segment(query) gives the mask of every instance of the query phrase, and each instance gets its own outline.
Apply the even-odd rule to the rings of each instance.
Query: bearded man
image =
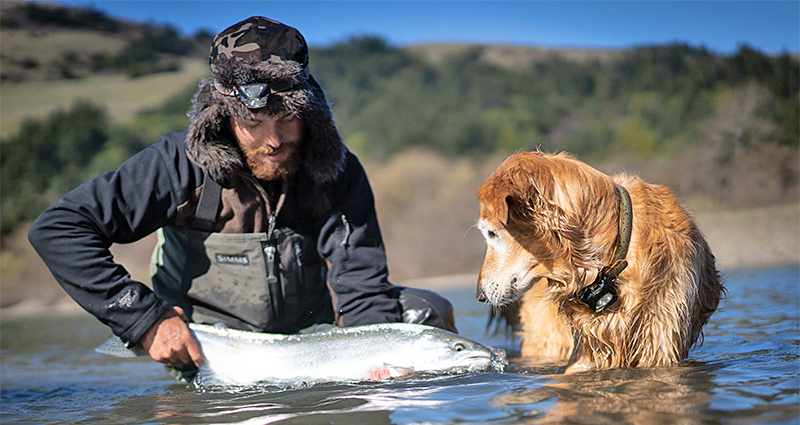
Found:
[[[29,239],[66,292],[81,306],[111,328],[128,346],[140,343],[154,360],[167,364],[177,377],[188,379],[203,360],[202,351],[184,321],[213,324],[257,332],[286,333],[309,332],[325,326],[348,326],[402,321],[427,324],[456,331],[450,302],[430,291],[393,286],[389,281],[386,258],[369,182],[359,160],[344,146],[322,89],[310,73],[307,43],[296,29],[263,17],[251,17],[214,36],[209,57],[211,78],[202,80],[189,112],[190,126],[181,133],[171,132],[124,163],[119,169],[96,177],[64,196],[37,219],[29,230]],[[151,261],[152,289],[132,279],[123,266],[115,262],[108,248],[114,243],[134,242],[154,232],[159,236]],[[377,370],[371,378],[384,378],[389,371]]]

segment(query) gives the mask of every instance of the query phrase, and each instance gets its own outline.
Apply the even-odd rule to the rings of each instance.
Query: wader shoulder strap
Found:
[[[194,218],[191,225],[198,230],[212,232],[216,221],[219,205],[221,201],[221,185],[215,181],[204,170],[204,181]]]

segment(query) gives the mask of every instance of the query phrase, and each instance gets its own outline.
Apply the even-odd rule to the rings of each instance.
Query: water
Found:
[[[487,307],[474,301],[471,289],[440,291],[456,305],[458,326],[463,335],[508,351],[513,360],[504,372],[485,372],[456,375],[433,375],[379,382],[325,384],[288,388],[261,386],[231,389],[203,389],[170,381],[161,365],[144,359],[120,359],[98,354],[93,351],[110,333],[92,317],[74,316],[4,320],[1,327],[0,423],[177,424],[229,423],[249,424],[385,424],[454,423],[495,424],[581,423],[592,424],[626,423],[643,424],[792,424],[800,423],[800,268],[792,267],[737,272],[727,275],[728,295],[705,329],[705,343],[691,352],[690,360],[674,367],[602,371],[570,376],[556,374],[557,368],[528,365],[512,356],[520,351],[515,341],[485,334]]]

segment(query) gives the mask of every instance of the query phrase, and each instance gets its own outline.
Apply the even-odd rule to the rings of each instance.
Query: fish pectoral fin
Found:
[[[388,369],[390,373],[393,377],[405,375],[410,374],[416,370],[412,367],[400,366],[388,364],[389,363],[384,363],[384,367]]]

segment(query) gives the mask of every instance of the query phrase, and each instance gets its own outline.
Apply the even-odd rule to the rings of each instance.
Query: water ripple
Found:
[[[227,423],[250,424],[284,423],[289,424],[441,424],[624,423],[671,424],[676,423],[797,424],[800,417],[800,269],[793,267],[740,272],[727,276],[728,295],[705,329],[705,339],[690,352],[690,359],[674,367],[606,370],[567,376],[561,374],[561,365],[534,364],[518,358],[519,344],[515,340],[483,333],[486,312],[474,300],[471,291],[455,290],[443,293],[457,307],[459,328],[469,337],[510,353],[506,366],[491,371],[445,375],[416,375],[410,378],[370,382],[224,387],[178,384],[169,379],[160,365],[144,359],[115,359],[91,352],[109,333],[92,318],[39,318],[22,322],[4,321],[2,329],[0,421],[4,423],[175,424]]]

